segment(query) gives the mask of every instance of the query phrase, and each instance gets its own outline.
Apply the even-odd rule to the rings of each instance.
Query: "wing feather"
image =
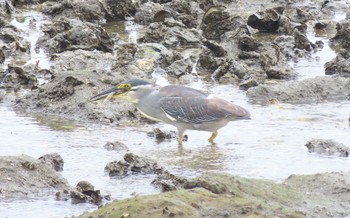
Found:
[[[205,99],[201,98],[167,97],[161,100],[161,109],[169,116],[174,118],[179,121],[190,123],[199,123],[211,121],[215,120],[218,118],[208,113],[208,108],[205,104]]]
[[[220,120],[225,118],[232,119],[240,119],[249,118],[249,112],[243,108],[239,106],[217,97],[209,96],[205,93],[191,88],[183,87],[182,86],[180,90],[177,86],[166,86],[161,89],[160,92],[162,96],[160,103],[161,109],[170,117],[182,122],[198,124],[200,123]]]

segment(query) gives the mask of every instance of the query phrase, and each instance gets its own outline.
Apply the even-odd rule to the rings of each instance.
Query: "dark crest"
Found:
[[[128,80],[122,83],[125,84],[130,84],[132,87],[144,85],[148,85],[151,84],[151,83],[144,80],[138,79],[132,79]]]

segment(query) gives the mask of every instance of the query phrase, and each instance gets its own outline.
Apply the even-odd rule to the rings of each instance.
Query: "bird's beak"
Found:
[[[117,88],[117,86],[110,89],[104,91],[94,96],[89,99],[91,101],[96,101],[105,98],[109,98],[117,96],[122,94],[128,91],[128,90],[119,86]]]

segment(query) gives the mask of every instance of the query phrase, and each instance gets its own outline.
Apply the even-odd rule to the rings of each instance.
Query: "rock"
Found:
[[[17,4],[15,5],[18,5],[23,6],[23,5],[27,6],[29,4],[38,4],[46,1],[48,0],[18,0],[14,2]]]
[[[283,36],[279,36],[274,39],[273,43],[278,45],[282,54],[287,58],[290,59],[295,58],[295,44],[294,37],[290,36],[286,36],[282,35]]]
[[[44,36],[40,37],[38,41],[38,46],[47,48],[50,53],[60,53],[64,51],[71,50],[76,50],[80,49],[87,50],[95,50],[95,49],[107,52],[111,52],[114,45],[113,41],[105,30],[99,26],[91,23],[87,23],[77,20],[73,19],[61,18],[63,19],[55,20],[51,25],[46,27],[44,31]]]
[[[120,176],[125,175],[129,172],[130,164],[123,160],[119,161],[114,161],[107,164],[104,170],[108,173],[109,176]]]
[[[65,18],[69,18],[74,19],[78,18],[83,21],[93,22],[98,23],[103,21],[106,17],[106,11],[103,4],[97,0],[88,0],[84,2],[87,4],[81,4],[81,1],[77,0],[72,0],[74,1],[46,2],[43,6],[43,10],[42,8],[43,13],[50,15],[56,19]]]
[[[15,88],[13,89],[18,90],[22,87],[30,89],[36,88],[38,83],[38,81],[34,73],[35,73],[35,66],[31,65],[22,66],[14,65],[9,65],[6,71],[5,70],[6,76],[3,80],[2,82],[4,87],[9,88]]]
[[[127,0],[113,1],[115,0],[102,0],[104,7],[105,5],[106,14],[107,12],[106,17],[107,21],[124,20],[125,20],[125,18],[129,16],[133,16],[136,12],[136,2]]]
[[[79,17],[79,15],[75,13],[74,3],[73,2],[75,1],[59,1],[55,2],[51,1],[48,1],[42,4],[41,12],[52,17],[56,19],[61,19],[68,18],[75,19]]]
[[[305,34],[296,29],[294,32],[295,44],[296,48],[303,50],[310,51],[312,51],[315,46],[314,44],[310,42]]]
[[[241,46],[247,51],[242,51],[237,55],[240,60],[240,67],[235,69],[234,74],[240,78],[239,87],[245,90],[251,87],[259,85],[264,83],[267,78],[276,79],[290,79],[296,76],[296,72],[289,65],[287,60],[280,50],[279,46],[269,42],[263,42],[258,44],[253,42],[255,39],[248,39],[251,37],[247,37],[242,41],[246,42]]]
[[[164,5],[159,4],[149,1],[142,5],[142,7],[137,8],[137,10],[134,17],[136,23],[138,23],[144,25],[148,25],[153,22],[163,22],[166,18],[173,17],[173,10],[169,8],[170,9],[165,9]]]
[[[238,48],[243,51],[249,52],[250,51],[255,51],[259,50],[259,47],[263,45],[257,41],[259,40],[247,35],[243,35],[239,37],[238,42]]]
[[[259,49],[260,51],[260,58],[259,56],[260,63],[267,76],[267,78],[272,79],[290,79],[295,78],[297,74],[293,68],[289,65],[287,59],[282,53],[280,50],[280,47],[273,44],[267,44],[267,43]]]
[[[278,30],[277,28],[276,32],[281,36],[283,36],[292,35],[295,28],[299,26],[300,24],[295,23],[291,22],[290,18],[283,15],[280,15],[280,18],[278,22],[279,24]]]
[[[61,75],[79,77],[83,77],[85,81],[90,77],[89,81],[93,81],[97,76],[102,80],[111,80],[111,78],[115,78],[120,80],[117,75],[110,75],[110,71],[106,70],[106,68],[111,68],[113,62],[116,61],[116,57],[110,53],[104,53],[106,52],[96,50],[92,51],[83,50],[79,49],[80,50],[67,51],[60,53],[55,54],[50,57],[55,63],[51,70],[56,78]],[[87,58],[90,61],[86,61]]]
[[[97,22],[95,23],[103,22],[107,16],[106,15],[106,11],[104,7],[102,2],[97,0],[88,0],[84,1],[84,4],[81,4],[81,1],[77,0],[79,1],[73,1],[73,7],[75,12],[79,17],[82,21],[83,20],[90,22]]]
[[[92,203],[97,205],[101,205],[103,198],[99,190],[95,190],[93,185],[90,182],[86,181],[81,181],[77,184],[76,189],[77,190],[71,191],[71,192],[72,203]]]
[[[259,41],[253,37],[248,35],[243,35],[238,38],[238,47],[241,51],[237,56],[240,61],[240,66],[233,70],[234,74],[240,78],[239,84],[240,88],[245,90],[251,87],[264,83],[267,78],[274,79],[290,79],[295,77],[296,73],[293,69],[288,63],[287,59],[281,51],[281,47],[274,43],[263,41]],[[220,66],[224,66],[221,63]]]
[[[18,109],[29,112],[37,112],[53,114],[74,120],[89,120],[108,124],[139,119],[139,115],[134,106],[126,102],[120,101],[116,105],[115,101],[97,102],[90,102],[88,99],[105,88],[111,87],[116,84],[125,79],[125,75],[121,74],[120,71],[111,71],[111,65],[116,59],[112,54],[99,51],[89,51],[78,50],[74,51],[69,51],[54,55],[53,58],[55,65],[51,68],[52,78],[45,83],[41,85],[22,96],[16,96],[15,107]]]
[[[13,1],[11,0],[5,0],[1,2],[0,3],[0,9],[7,14],[11,14],[15,12],[16,9],[15,8],[13,5]],[[0,14],[1,16],[1,11]],[[1,28],[1,24],[0,26]]]
[[[198,66],[197,66],[200,70],[205,71],[203,70],[212,72],[214,71],[220,66],[223,61],[222,59],[215,58],[211,53],[207,52],[204,52],[199,55],[198,64]]]
[[[249,74],[249,70],[244,63],[243,63],[239,61],[233,61],[229,63],[231,63],[231,64],[229,72],[230,72],[234,75],[238,77],[239,79],[243,79],[245,76]]]
[[[170,12],[166,10],[160,10],[158,11],[154,14],[153,19],[152,21],[155,22],[164,22],[166,18],[171,18],[172,16],[171,12]]]
[[[212,54],[214,54],[215,57],[222,57],[226,55],[227,53],[224,48],[217,43],[213,41],[208,40],[204,40],[203,42],[203,46],[204,45],[210,50]]]
[[[219,181],[215,181],[208,179],[207,175],[202,177],[199,177],[192,180],[186,182],[184,186],[185,189],[202,188],[204,188],[209,191],[216,194],[221,194],[230,193],[230,189],[228,184],[222,182],[218,180]],[[234,183],[234,179],[232,179],[233,181]],[[231,194],[235,194],[233,193],[231,193]]]
[[[231,67],[232,65],[230,61],[228,60],[229,61],[225,62],[222,64],[213,72],[212,77],[212,78],[216,80],[220,80],[225,74],[229,74],[230,72]]]
[[[337,22],[336,29],[337,31],[335,36],[334,37],[330,39],[330,46],[335,49],[338,48],[350,49],[350,21],[348,20],[344,20],[338,23]]]
[[[266,74],[263,74],[265,73],[261,71],[259,72],[258,72],[254,75],[250,75],[241,82],[239,84],[239,88],[243,90],[247,90],[253,87],[258,86],[264,83],[266,79]]]
[[[192,7],[193,4],[185,1],[171,1],[167,4],[162,4],[158,2],[154,1],[152,2],[147,2],[141,5],[143,6],[138,8],[137,7],[137,11],[134,17],[136,22],[145,25],[147,25],[153,22],[161,22],[165,25],[170,27],[171,26],[181,26],[190,28],[194,28],[198,26],[197,18],[199,13],[196,9],[196,7]]]
[[[174,18],[178,21],[185,25],[188,28],[198,28],[199,24],[199,19],[202,15],[203,11],[199,9],[198,4],[197,2],[191,2],[183,0],[177,0],[175,1],[171,1],[169,4],[168,8],[170,8],[175,11],[176,16]]]
[[[266,180],[262,180],[243,178],[226,174],[212,173],[207,173],[191,180],[186,189],[180,189],[155,195],[141,196],[113,202],[98,209],[92,212],[87,212],[79,216],[81,218],[111,217],[109,216],[121,217],[126,210],[129,216],[147,217],[151,216],[156,217],[172,216],[173,217],[200,217],[204,216],[213,217],[247,217],[251,216],[266,217],[344,217],[349,214],[350,208],[345,202],[349,199],[350,173],[330,173],[310,175],[295,175],[291,176],[282,183],[278,183]],[[332,208],[327,206],[332,204]]]
[[[208,9],[207,10],[203,16],[202,22],[201,24],[201,28],[203,31],[203,36],[208,39],[217,39],[227,32],[231,31],[235,31],[239,32],[238,30],[244,29],[245,25],[244,20],[240,17],[231,17],[224,6],[213,6]],[[244,31],[241,33],[245,33],[249,34],[249,33]]]
[[[50,166],[55,170],[57,171],[61,171],[63,170],[64,162],[62,157],[57,153],[52,153],[50,154],[45,154],[45,155],[38,158],[41,162]]]
[[[88,201],[88,197],[89,196],[85,195],[77,190],[73,190],[70,192],[70,196],[72,200],[73,205],[74,204],[83,203],[86,203]]]
[[[66,179],[65,179],[50,166],[41,162],[41,161],[25,155],[20,156],[4,156],[0,157],[0,167],[1,171],[0,182],[0,199],[4,200],[7,199],[30,198],[35,197],[46,197],[54,194],[58,191],[67,190],[71,189]]]
[[[152,184],[158,188],[160,188],[162,192],[172,191],[184,188],[188,181],[186,178],[179,176],[173,174],[168,171],[163,171],[157,175],[156,179],[153,180],[151,184]]]
[[[78,189],[82,192],[87,192],[94,191],[94,187],[90,182],[86,181],[82,181],[78,182],[78,183],[76,187]]]
[[[309,141],[305,144],[305,145],[310,153],[314,153],[330,155],[338,155],[342,157],[348,157],[349,155],[349,151],[350,151],[349,147],[348,147],[341,143],[337,143],[337,142],[331,139],[313,139]]]
[[[59,101],[68,97],[74,94],[75,90],[75,87],[82,85],[83,83],[82,81],[74,77],[70,76],[64,78],[64,80],[59,83],[50,90],[43,91],[42,94],[46,95],[51,101]]]
[[[350,25],[345,23],[344,26],[338,24],[337,34],[334,38],[331,39],[331,41],[330,45],[335,49],[336,49],[337,55],[334,59],[324,64],[326,76],[327,75],[331,75],[336,74],[340,76],[346,77],[350,77],[350,72],[349,68],[350,64],[350,55],[348,51],[350,46],[350,37],[343,35],[350,31]]]
[[[70,200],[70,190],[64,189],[64,190],[56,192],[55,194],[57,202],[58,201],[66,201]]]
[[[167,139],[177,138],[176,137],[176,132],[174,131],[166,132],[168,131],[163,131],[158,128],[154,128],[156,129],[153,129],[153,131],[147,133],[148,136],[150,137],[154,137],[158,143],[160,143]]]
[[[113,69],[117,69],[125,66],[128,65],[135,60],[135,55],[138,49],[138,46],[135,44],[131,43],[127,43],[117,46],[117,47],[115,51],[116,57],[116,61],[113,63],[112,68]]]
[[[289,103],[317,103],[327,101],[337,100],[342,99],[346,99],[350,92],[350,79],[346,78],[334,77],[335,78],[327,77],[323,77],[319,76],[314,78],[307,79],[300,81],[291,81],[279,84],[273,85],[273,86],[264,84],[251,88],[247,92],[247,96],[252,100],[264,104],[268,103],[272,99],[276,99],[280,102]]]
[[[330,61],[326,63],[325,62],[324,68],[325,66],[325,74],[328,75],[334,75],[334,74],[345,77],[350,78],[350,57],[345,57],[340,54],[338,54],[337,57]]]
[[[114,150],[112,151],[124,152],[129,150],[127,146],[124,143],[117,141],[113,142],[108,142],[104,145],[104,149],[105,148],[109,151]]]
[[[124,156],[124,160],[111,162],[106,165],[105,170],[109,175],[110,176],[119,176],[126,175],[132,173],[156,173],[162,171],[162,169],[158,164],[156,161],[143,157],[138,156],[132,153],[126,153]]]
[[[152,23],[147,26],[144,36],[139,39],[139,42],[148,43],[152,43],[157,42],[162,44],[167,47],[172,47],[182,45],[199,45],[200,43],[201,35],[199,31],[195,29],[188,29],[181,26],[177,26],[169,27],[162,23]]]
[[[147,66],[146,70],[142,70],[148,72],[149,70],[153,71],[156,67],[155,68],[155,64],[159,65],[161,67],[166,67],[168,66],[176,60],[182,58],[177,53],[167,48],[161,44],[155,43],[144,43],[139,46],[135,55],[136,59],[138,59],[138,61],[144,61],[151,60],[151,64],[145,65]]]
[[[316,22],[314,26],[315,31],[318,33],[325,31],[325,30],[330,24],[328,22],[322,21],[318,21],[320,22]]]
[[[268,10],[256,12],[255,14],[249,16],[248,19],[247,24],[253,28],[260,30],[258,31],[267,32],[275,32],[279,27],[280,14],[275,10],[273,9],[266,9]]]
[[[7,58],[12,57],[16,57],[17,60],[21,60],[26,59],[23,57],[27,57],[29,53],[30,43],[21,36],[23,32],[7,22],[8,21],[2,20],[0,18],[0,30],[1,28],[0,37],[0,45],[5,57]]]
[[[282,35],[277,37],[273,40],[273,44],[277,45],[279,48],[280,53],[287,59],[289,60],[293,60],[297,62],[301,57],[306,58],[310,56],[310,51],[305,50],[305,48],[317,48],[317,46],[315,46],[311,43],[312,44],[308,44],[308,39],[304,37],[306,37],[306,35],[300,34],[300,30],[299,32],[301,38],[306,40],[304,46],[306,45],[306,47],[302,47],[302,49],[297,48],[296,43],[296,38],[292,36],[286,36]]]
[[[312,14],[309,12],[300,8],[297,8],[293,11],[295,15],[294,17],[293,14],[289,14],[289,16],[294,22],[305,23],[309,20],[313,18]]]
[[[131,153],[126,153],[124,156],[124,160],[130,164],[130,169],[132,172],[141,173],[156,173],[162,169],[158,164],[156,161],[143,157],[138,156]]]
[[[194,66],[196,58],[194,56],[190,56],[190,57],[179,60],[174,61],[170,66],[166,68],[166,73],[171,76],[177,78],[187,74],[191,74],[193,66]]]

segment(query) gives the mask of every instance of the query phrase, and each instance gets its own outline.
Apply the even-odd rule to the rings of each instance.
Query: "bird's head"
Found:
[[[96,101],[105,98],[121,98],[133,103],[136,103],[139,99],[139,95],[142,94],[141,88],[142,89],[148,87],[152,87],[152,84],[146,81],[139,79],[132,79],[121,83],[117,85],[110,89],[104,91],[90,98],[91,101]]]

